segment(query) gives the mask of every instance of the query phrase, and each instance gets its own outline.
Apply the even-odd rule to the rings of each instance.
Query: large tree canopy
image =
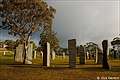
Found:
[[[15,36],[19,35],[18,36],[23,40],[21,41],[25,40],[28,40],[30,35],[34,32],[40,29],[43,29],[47,31],[48,32],[47,30],[50,28],[51,28],[52,20],[54,17],[55,9],[52,7],[47,5],[47,3],[42,0],[3,0],[2,2],[1,0],[0,9],[0,15],[2,18],[2,20],[3,26],[0,26],[4,29],[9,29],[9,34],[11,34]]]
[[[26,52],[29,39],[33,32],[35,32],[39,30],[41,30],[47,34],[47,35],[51,35],[51,32],[52,20],[54,17],[54,15],[56,11],[53,7],[49,6],[48,5],[44,0],[3,0],[1,1],[0,2],[0,16],[2,20],[2,26],[0,26],[0,28],[9,30],[9,34],[16,36],[17,36],[21,39],[20,40],[19,42],[24,44],[24,62],[22,63],[25,63],[26,56]]]

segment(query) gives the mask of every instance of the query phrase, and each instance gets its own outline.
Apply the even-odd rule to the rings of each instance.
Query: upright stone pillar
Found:
[[[69,67],[71,68],[75,68],[76,66],[76,55],[77,51],[76,46],[76,39],[70,39],[72,40],[68,40],[68,45],[69,57]]]
[[[6,53],[7,52],[3,51],[5,57],[6,54]]]
[[[43,66],[49,67],[50,65],[50,44],[48,42],[44,44],[43,51]]]
[[[23,61],[24,57],[23,57],[24,45],[23,44],[19,44],[16,48],[15,61],[15,62],[22,63],[23,63]]]
[[[98,61],[98,49],[96,47],[95,55],[96,59],[95,57],[95,62],[97,65]]]
[[[103,58],[101,49],[97,48],[96,49],[96,64],[102,64],[102,62]]]
[[[65,59],[65,52],[62,53],[62,58]]]
[[[107,61],[107,57],[108,45],[108,40],[103,40],[102,44],[103,52],[103,60],[102,65],[103,63],[103,69],[109,69],[109,66]]]
[[[34,54],[33,58],[36,59],[37,56],[36,51],[37,50],[34,50]]]
[[[86,56],[88,60],[90,59],[89,54],[88,50]]]
[[[84,48],[81,44],[80,46],[80,50],[79,48],[80,52],[80,64],[85,64],[85,53]]]
[[[85,59],[85,64],[86,62],[87,58],[86,54],[87,56],[87,50],[85,44],[84,46],[84,51]]]
[[[56,55],[55,51],[53,49],[52,51],[52,60],[54,60]]]
[[[28,47],[26,53],[27,51],[26,56],[26,60],[25,64],[32,64],[32,60],[33,52],[33,44],[32,43],[28,43]]]

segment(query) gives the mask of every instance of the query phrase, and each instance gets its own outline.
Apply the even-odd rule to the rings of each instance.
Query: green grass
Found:
[[[12,53],[8,52],[6,52],[6,56],[5,54],[4,56],[2,52],[0,52],[0,64],[13,64],[14,62],[14,55]]]
[[[108,61],[112,68],[111,70],[106,70],[102,69],[102,65],[98,65],[94,63],[94,60],[87,60],[86,64],[84,65],[80,65],[79,63],[79,59],[78,57],[76,58],[77,62],[76,61],[77,65],[76,68],[73,69],[69,68],[69,58],[67,55],[64,60],[62,57],[63,56],[56,56],[55,60],[52,60],[51,58],[51,67],[47,68],[42,66],[42,56],[37,56],[37,59],[33,59],[33,65],[2,65],[0,67],[0,80],[96,80],[97,76],[102,77],[119,77],[120,79],[120,60],[110,60]],[[3,53],[0,53],[0,64],[13,64],[13,57],[14,55],[10,53],[7,53],[4,57]]]
[[[79,68],[71,69],[72,68],[62,67],[49,67],[51,68],[42,67],[39,65],[4,65],[0,66],[0,80],[97,80],[95,79],[99,76],[100,77],[119,77],[120,79],[120,66],[119,68],[115,68],[111,70],[104,70],[100,67],[102,66],[92,65],[80,65]]]
[[[51,66],[56,66],[54,65],[58,66],[63,65],[68,65],[69,63],[69,56],[67,56],[64,58],[61,56],[57,56],[56,54],[56,57],[53,61],[52,59],[50,60],[51,64]],[[4,54],[0,52],[0,64],[14,64],[14,55],[11,53],[7,52],[6,55],[2,55]],[[34,58],[32,62],[34,63],[32,64],[38,64],[42,65],[43,62],[42,57],[41,55],[37,55],[37,57],[35,60]],[[120,65],[120,60],[110,60],[108,61],[110,65],[115,66],[116,66]],[[86,63],[87,65],[90,64],[92,65],[95,64],[94,60],[87,60]],[[76,60],[76,64],[79,64],[79,57],[77,57]]]

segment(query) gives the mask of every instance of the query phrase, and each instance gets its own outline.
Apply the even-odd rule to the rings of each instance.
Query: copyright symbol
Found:
[[[97,80],[100,80],[100,77],[97,77]]]

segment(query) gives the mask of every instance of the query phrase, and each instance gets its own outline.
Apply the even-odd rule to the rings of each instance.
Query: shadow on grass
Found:
[[[91,73],[91,71],[95,72],[93,71],[97,72],[101,72],[102,70],[102,72],[106,71],[115,72],[120,72],[120,66],[116,67],[111,67],[111,69],[104,69],[101,67],[86,67],[78,68],[76,69],[80,69],[84,71],[90,71]]]
[[[33,65],[34,64],[30,65],[32,64],[8,64],[9,67],[13,67],[24,68],[42,68],[42,65],[38,64],[37,66],[37,64]]]
[[[15,55],[3,55],[6,57],[13,57]]]
[[[120,66],[116,66],[118,67],[112,67],[112,70],[111,68],[112,72],[120,72]]]
[[[36,68],[40,69],[41,68],[47,70],[67,70],[65,69],[70,70],[80,70],[84,71],[97,72],[102,72],[106,71],[110,72],[108,71],[113,72],[120,72],[120,66],[112,66],[110,70],[106,69],[103,69],[102,66],[93,66],[95,65],[90,66],[86,65],[80,65],[75,67],[77,68],[70,68],[68,64],[64,64],[60,65],[61,64],[57,65],[52,65],[49,67],[42,66],[41,64],[31,64],[33,65],[29,64],[31,65],[17,64],[9,64],[5,66],[16,68]]]
[[[0,61],[0,65],[7,65],[15,63],[14,62],[14,60],[10,59],[1,59]]]

